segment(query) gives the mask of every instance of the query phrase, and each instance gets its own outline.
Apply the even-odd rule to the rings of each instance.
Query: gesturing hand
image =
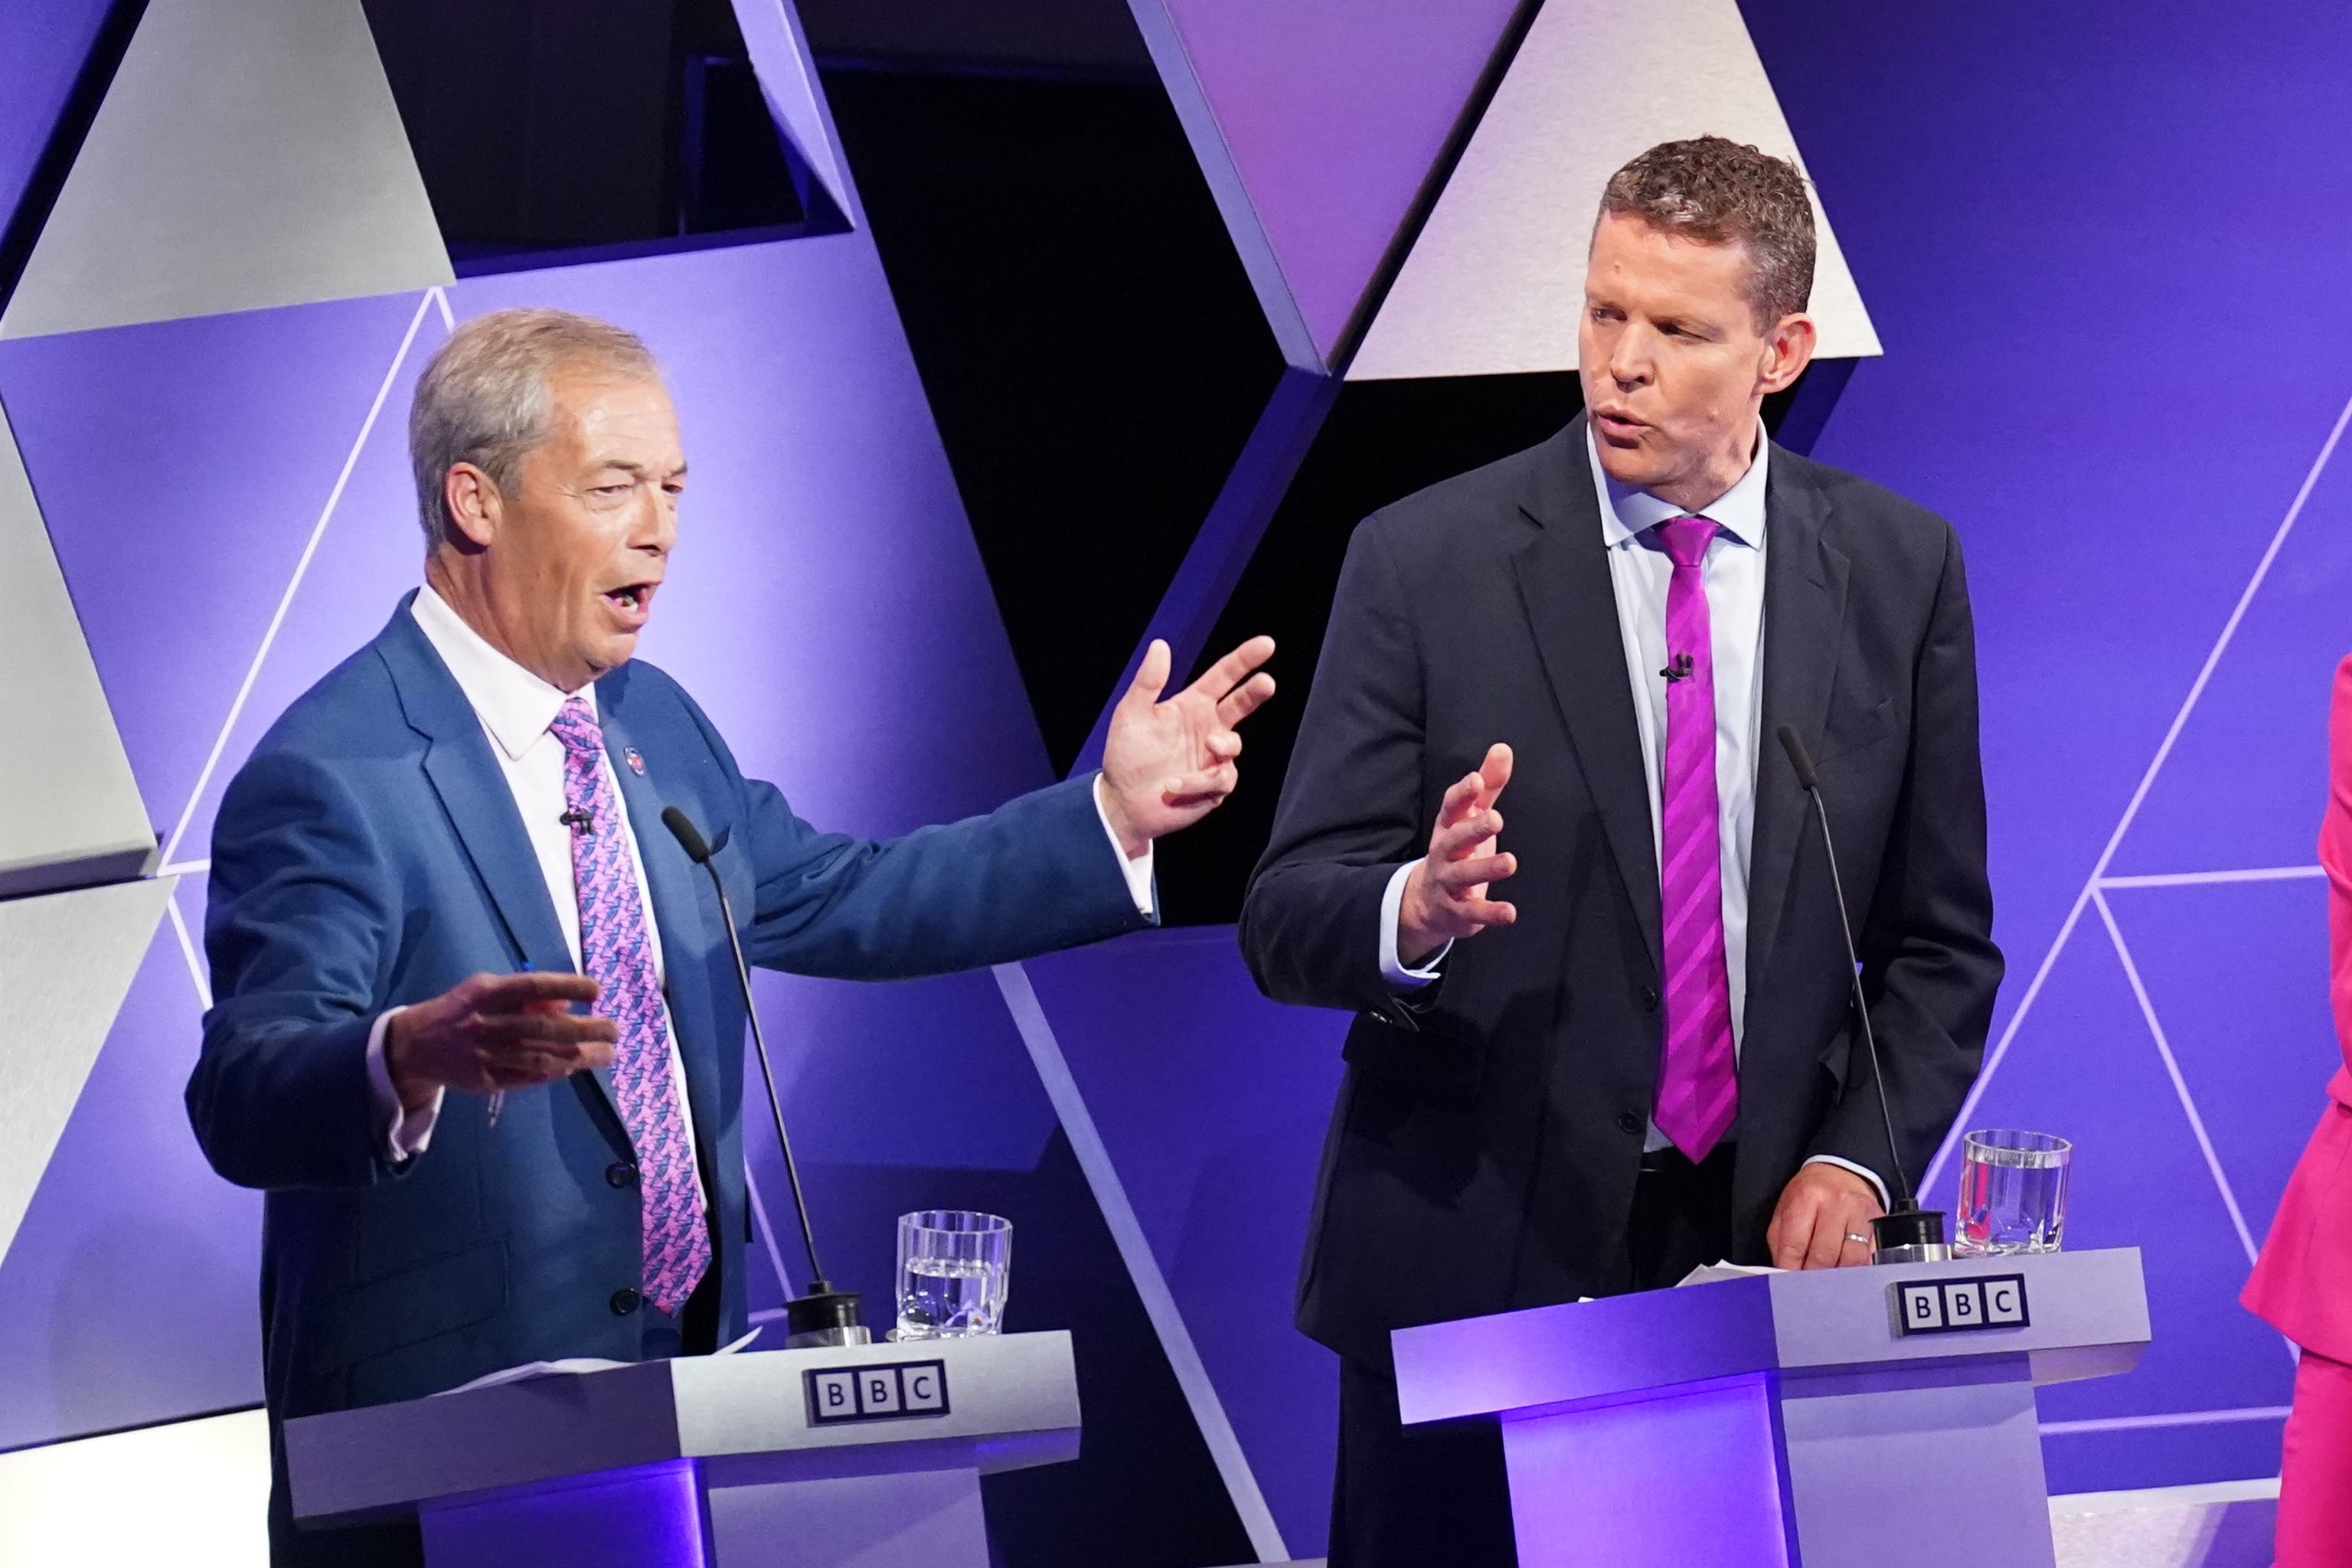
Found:
[[[486,1093],[552,1081],[582,1069],[610,1067],[618,1031],[614,1019],[572,1014],[572,1004],[593,1002],[600,988],[593,977],[572,973],[535,972],[498,975],[477,973],[436,998],[403,1008],[386,1025],[384,1065],[405,1110],[421,1110],[443,1088]]]
[[[1406,967],[1415,967],[1450,941],[1469,937],[1492,925],[1508,925],[1517,919],[1514,905],[1486,899],[1489,885],[1516,872],[1516,856],[1495,851],[1503,816],[1493,805],[1510,779],[1514,756],[1507,744],[1491,745],[1479,769],[1451,786],[1441,803],[1426,858],[1410,872],[1400,907],[1398,952]]]
[[[1231,794],[1239,780],[1235,762],[1243,744],[1234,727],[1274,694],[1274,678],[1257,669],[1275,651],[1271,637],[1253,637],[1220,659],[1190,686],[1162,702],[1159,698],[1171,675],[1171,654],[1167,642],[1154,639],[1128,691],[1113,711],[1105,747],[1103,771],[1105,811],[1129,858],[1136,858],[1156,838],[1199,821]]]

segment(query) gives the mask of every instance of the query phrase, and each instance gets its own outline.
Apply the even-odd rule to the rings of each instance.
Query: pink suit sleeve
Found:
[[[2346,1068],[2330,1087],[2339,1100],[2352,1106],[2352,657],[2347,657],[2336,671],[2330,720],[2329,799],[2320,836],[2319,857],[2329,883],[2330,987],[2339,1047],[2346,1058]]]

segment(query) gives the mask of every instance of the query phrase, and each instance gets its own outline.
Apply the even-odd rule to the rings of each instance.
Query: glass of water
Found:
[[[1967,1134],[1961,1170],[1957,1234],[1951,1247],[1956,1256],[2057,1252],[2062,1245],[2073,1146],[2068,1140],[2045,1133],[2008,1130],[1984,1130]]]
[[[1000,1216],[970,1211],[936,1210],[906,1214],[898,1220],[898,1276],[896,1342],[992,1334],[999,1331],[1008,1292],[1012,1224]]]

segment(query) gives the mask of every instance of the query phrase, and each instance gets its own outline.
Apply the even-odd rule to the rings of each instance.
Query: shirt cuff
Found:
[[[1877,1194],[1882,1209],[1891,1208],[1891,1197],[1884,1182],[1875,1173],[1857,1163],[1836,1156],[1824,1154],[1814,1156],[1806,1161],[1806,1164],[1820,1163],[1830,1164],[1854,1173],[1867,1180]]]
[[[1412,871],[1423,862],[1417,859],[1396,868],[1384,892],[1381,910],[1379,967],[1382,981],[1393,994],[1418,990],[1440,978],[1441,964],[1453,944],[1450,940],[1417,967],[1407,968],[1400,957],[1400,925],[1402,900]]]
[[[423,1152],[428,1145],[446,1093],[437,1089],[429,1105],[412,1111],[405,1109],[391,1080],[385,1056],[385,1037],[390,1021],[400,1009],[395,1007],[380,1014],[371,1027],[366,1047],[366,1066],[374,1109],[378,1154],[390,1163],[399,1164]]]
[[[1093,797],[1100,822],[1124,875],[1130,896],[1139,914],[1148,919],[1155,918],[1156,892],[1154,882],[1156,846],[1149,843],[1140,856],[1130,858],[1109,820],[1102,775],[1097,772],[1093,787]]]

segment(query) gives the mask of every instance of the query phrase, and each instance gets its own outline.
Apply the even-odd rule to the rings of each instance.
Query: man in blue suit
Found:
[[[1150,844],[1211,811],[1236,784],[1237,723],[1273,692],[1259,637],[1162,702],[1171,658],[1157,643],[1113,717],[1101,773],[1018,798],[989,815],[878,844],[816,831],[795,816],[775,786],[745,778],[709,720],[670,677],[632,657],[670,560],[686,468],[674,413],[649,353],[619,328],[560,312],[516,310],[478,318],[457,331],[419,382],[409,434],[428,550],[425,577],[379,635],[289,708],[228,787],[215,829],[206,939],[215,996],[186,1098],[196,1138],[222,1176],[267,1192],[262,1288],[266,1387],[274,1436],[286,1417],[422,1396],[512,1364],[573,1355],[624,1359],[707,1352],[745,1330],[742,1011],[715,893],[658,821],[676,805],[712,841],[751,963],[815,975],[878,979],[962,970],[1102,938],[1151,923]],[[273,1562],[415,1563],[414,1527],[300,1533],[292,1524],[281,1443],[274,1441]]]

